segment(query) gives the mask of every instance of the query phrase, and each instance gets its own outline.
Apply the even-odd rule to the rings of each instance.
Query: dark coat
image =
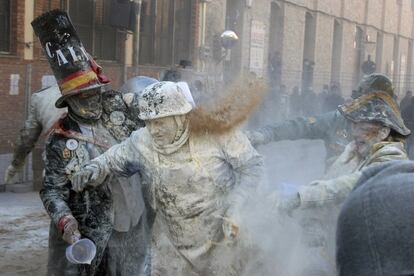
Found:
[[[338,221],[337,234],[337,257],[338,276],[363,276],[414,275],[414,241],[413,237],[414,223],[412,216],[414,209],[413,199],[414,195],[414,187],[412,181],[414,177],[414,161],[393,161],[372,167],[364,172],[356,186],[343,205]]]
[[[77,193],[71,190],[71,184],[66,173],[66,167],[71,160],[76,157],[76,152],[67,150],[66,143],[68,139],[58,134],[52,134],[49,139],[46,146],[46,157],[44,187],[40,192],[40,196],[46,209],[52,220],[50,231],[49,243],[51,259],[49,259],[48,272],[49,275],[95,275],[101,262],[102,258],[113,228],[113,212],[111,191],[106,183],[96,188],[86,188],[82,193]],[[79,229],[83,237],[91,239],[95,244],[97,248],[97,253],[91,265],[79,265],[75,266],[67,262],[65,256],[65,250],[68,245],[62,240],[62,236],[57,227],[60,218],[71,214],[76,218],[79,224]],[[66,130],[80,131],[76,122],[66,117],[62,121],[62,125]],[[83,143],[79,143],[79,148],[82,144]]]

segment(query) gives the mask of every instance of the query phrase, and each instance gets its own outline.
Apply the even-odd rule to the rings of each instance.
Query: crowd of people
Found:
[[[278,271],[261,271],[258,264],[254,272],[248,271],[247,262],[260,256],[260,249],[249,243],[249,229],[244,228],[242,210],[255,196],[263,176],[264,160],[255,147],[280,140],[323,139],[327,151],[325,176],[289,194],[273,198],[272,206],[281,214],[291,217],[303,212],[308,219],[312,235],[307,246],[316,252],[326,252],[327,247],[336,246],[336,256],[325,256],[337,266],[326,268],[310,268],[302,275],[327,276],[336,274],[344,276],[389,275],[414,275],[410,233],[414,228],[410,219],[412,208],[414,163],[408,160],[407,147],[414,118],[411,91],[401,102],[401,113],[390,78],[381,74],[372,74],[364,77],[350,100],[345,103],[338,85],[326,86],[318,98],[311,90],[301,94],[296,87],[290,97],[291,110],[301,111],[302,117],[271,123],[258,129],[240,130],[239,123],[216,129],[207,124],[216,114],[206,113],[193,98],[190,87],[184,82],[162,81],[143,76],[132,78],[117,91],[109,88],[110,81],[83,47],[67,14],[56,9],[33,20],[32,25],[42,45],[59,85],[34,94],[38,97],[49,93],[58,96],[42,98],[42,102],[49,104],[48,111],[36,116],[40,110],[35,106],[19,137],[12,162],[6,173],[7,182],[15,175],[42,132],[49,132],[45,150],[45,174],[40,197],[50,217],[48,275],[278,275]],[[82,237],[90,238],[98,249],[91,264],[73,264],[66,259],[65,249]],[[321,115],[303,107],[311,106],[304,95],[319,100]],[[325,215],[331,216],[330,225],[320,228]],[[329,231],[338,227],[336,236]],[[229,113],[216,111],[224,117]]]

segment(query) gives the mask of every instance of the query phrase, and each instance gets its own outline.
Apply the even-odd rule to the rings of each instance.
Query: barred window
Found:
[[[191,60],[191,24],[191,13],[193,5],[192,0],[178,0],[174,1],[166,0],[143,0],[141,8],[140,37],[140,64],[171,65],[177,64],[184,59]]]
[[[10,51],[10,36],[11,32],[10,15],[10,0],[0,0],[0,52],[7,53],[11,52]]]
[[[109,17],[111,2],[111,0],[69,0],[68,7],[70,16],[80,38],[87,51],[97,58],[105,60],[118,60],[117,47],[118,40],[117,31],[115,27],[110,26],[109,21]]]

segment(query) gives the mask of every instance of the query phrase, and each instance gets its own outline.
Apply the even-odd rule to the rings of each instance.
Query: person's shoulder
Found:
[[[56,136],[57,137],[66,137],[69,133],[71,131],[80,132],[80,130],[79,125],[66,114],[65,114],[60,118],[58,119],[54,125],[50,130],[50,137]]]
[[[57,85],[53,85],[53,86],[46,87],[41,89],[37,91],[32,94],[32,97],[38,98],[39,97],[46,97],[52,95],[59,95],[60,97],[60,90],[58,86]]]
[[[238,144],[241,146],[244,144],[250,144],[250,142],[248,138],[245,133],[241,131],[240,127],[235,127],[231,129],[221,133],[213,134],[206,135],[201,138],[204,140],[212,142],[210,143],[215,143],[218,145],[225,146],[229,144]]]
[[[384,152],[386,153],[392,151],[397,151],[406,153],[405,152],[405,147],[403,143],[404,142],[394,141],[390,142],[386,141],[387,142],[381,142],[374,144],[373,149],[371,150],[378,152]]]
[[[44,88],[32,94],[31,99],[34,104],[36,104],[45,105],[45,103],[54,103],[61,96],[60,91],[58,86],[56,85],[57,86],[52,86]]]
[[[70,139],[60,133],[52,132],[48,137],[46,143],[46,153],[47,155],[52,152],[55,152],[58,156],[60,158],[64,158],[66,152],[70,153],[69,149],[65,151],[67,142]]]

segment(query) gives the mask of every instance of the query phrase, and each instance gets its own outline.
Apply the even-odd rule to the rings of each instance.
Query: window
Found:
[[[361,67],[364,57],[365,50],[364,45],[364,33],[363,29],[359,26],[356,26],[355,31],[354,46],[355,50],[354,63],[354,75],[353,79],[355,87],[358,84],[361,78],[362,74]]]
[[[342,51],[342,45],[343,29],[342,25],[339,21],[335,20],[334,19],[333,36],[332,52],[331,65],[331,81],[334,82],[340,82],[341,63]]]
[[[10,19],[10,0],[0,0],[0,52],[9,53],[10,51],[10,37],[11,33],[10,32],[11,28]]]
[[[302,87],[302,91],[306,92],[309,91],[313,84],[315,60],[315,54],[316,32],[316,22],[315,17],[311,13],[307,12],[305,16],[305,24],[304,43],[303,52]]]
[[[192,0],[178,0],[174,1],[168,0],[143,0],[141,8],[140,37],[140,64],[171,65],[178,64],[180,60],[187,59],[191,59],[191,13],[193,5]]]
[[[97,58],[105,60],[117,60],[117,29],[109,25],[109,15],[111,3],[111,0],[70,0],[69,3],[69,13],[75,28],[81,40],[87,51]]]
[[[282,8],[278,4],[273,2],[270,7],[271,13],[270,11],[269,34],[269,46],[268,65],[268,69],[269,77],[273,84],[280,85],[281,81],[282,67],[282,61],[283,43],[282,39],[284,30],[283,29],[283,23],[284,17]]]
[[[180,0],[176,1],[175,10],[175,18],[174,23],[175,21],[174,29],[175,27],[174,48],[175,52],[174,53],[174,58],[176,65],[182,60],[191,60],[190,54],[191,50],[190,44],[192,40],[191,37],[192,32],[191,31],[191,16],[192,6],[191,1]]]
[[[376,58],[375,60],[378,72],[379,71],[381,71],[382,65],[383,44],[383,35],[381,32],[377,32],[376,45]]]
[[[43,12],[46,12],[52,10],[52,0],[46,0],[48,1],[44,1],[43,6]]]

